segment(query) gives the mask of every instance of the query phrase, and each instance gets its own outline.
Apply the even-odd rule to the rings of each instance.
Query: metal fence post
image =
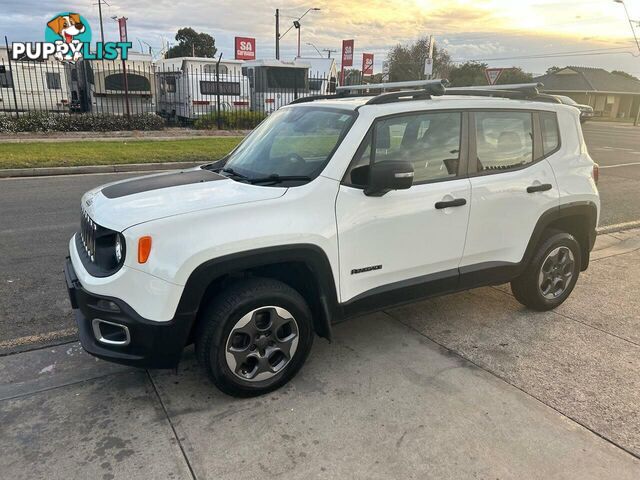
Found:
[[[15,79],[13,71],[12,61],[11,56],[12,58],[12,48],[10,53],[9,48],[8,39],[5,35],[5,44],[7,49],[8,55],[8,60],[10,73],[11,83],[14,101],[16,118],[19,118],[19,112],[16,92],[15,87]]]
[[[216,64],[216,118],[218,131],[222,129],[222,121],[220,113],[220,91],[219,76],[219,72],[220,62],[222,57],[222,53],[219,54],[218,60]]]

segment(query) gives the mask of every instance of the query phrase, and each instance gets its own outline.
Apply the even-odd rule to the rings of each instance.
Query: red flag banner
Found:
[[[342,67],[346,67],[353,66],[354,52],[354,40],[353,39],[349,40],[343,40],[342,45]]]
[[[363,57],[362,72],[363,75],[373,75],[374,55],[375,54],[363,53]]]
[[[235,37],[235,60],[255,60],[256,54],[255,50],[256,42],[255,38],[243,37]]]

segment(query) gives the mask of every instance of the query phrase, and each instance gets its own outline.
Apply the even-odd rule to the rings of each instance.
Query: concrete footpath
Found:
[[[356,319],[336,326],[333,344],[318,340],[306,366],[287,387],[261,398],[240,400],[222,395],[207,381],[189,349],[178,372],[133,370],[100,361],[85,354],[76,342],[0,358],[0,470],[3,478],[192,479],[315,478],[402,479],[449,478],[526,479],[531,478],[640,479],[640,230],[600,236],[591,269],[583,274],[571,298],[558,311],[540,314],[527,311],[514,301],[507,287],[478,289]]]

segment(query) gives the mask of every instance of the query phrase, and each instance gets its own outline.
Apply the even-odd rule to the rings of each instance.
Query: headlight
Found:
[[[118,264],[122,262],[123,256],[123,250],[124,252],[123,244],[124,240],[121,235],[118,234],[116,237],[115,244],[115,255],[116,261]]]

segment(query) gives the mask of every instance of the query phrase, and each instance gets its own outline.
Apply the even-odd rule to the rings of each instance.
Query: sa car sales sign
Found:
[[[364,53],[363,54],[363,59],[362,74],[365,75],[373,75],[374,61],[374,54]]]
[[[255,50],[256,42],[255,38],[243,37],[235,37],[235,60],[255,60],[256,56]]]
[[[354,40],[352,39],[350,40],[343,40],[342,45],[342,67],[353,66],[354,52]]]

